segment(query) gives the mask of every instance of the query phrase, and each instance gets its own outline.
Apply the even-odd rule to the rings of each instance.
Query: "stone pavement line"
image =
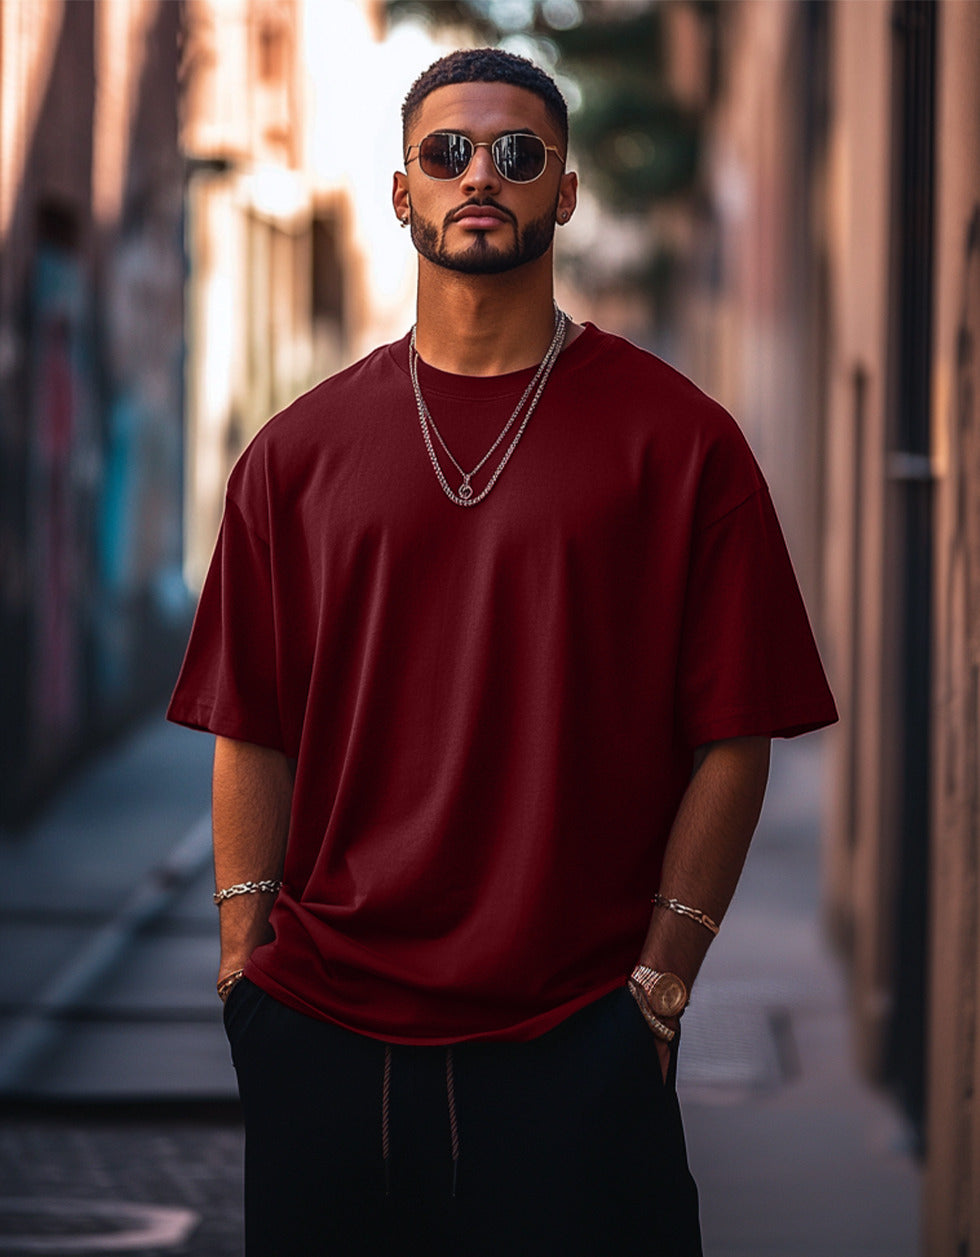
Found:
[[[58,1018],[78,1004],[125,956],[138,934],[165,912],[183,889],[199,875],[211,857],[211,820],[208,811],[194,823],[162,863],[152,869],[137,886],[118,914],[102,927],[88,945],[42,990],[30,1009],[22,1015],[0,1048],[0,1095],[18,1091],[61,1034]]]
[[[229,1109],[204,1113],[170,1105],[144,1109],[95,1106],[80,1110],[22,1109],[0,1119],[0,1192],[7,1199],[0,1208],[0,1236],[8,1241],[0,1255],[44,1252],[59,1257],[82,1250],[96,1257],[119,1251],[144,1254],[148,1257],[243,1257],[242,1197],[244,1142],[240,1116]],[[95,1237],[112,1237],[114,1247],[92,1242]],[[30,1248],[12,1243],[14,1237],[32,1239]],[[128,1248],[120,1248],[120,1237],[129,1234],[133,1241]],[[187,1227],[183,1240],[172,1239],[179,1225]],[[76,1242],[71,1248],[61,1242],[67,1236]],[[91,1247],[79,1249],[83,1238]]]
[[[26,1223],[41,1222],[44,1233],[6,1234],[0,1234],[0,1251],[18,1254],[47,1254],[59,1257],[69,1253],[104,1254],[110,1252],[130,1252],[177,1247],[185,1242],[201,1219],[194,1211],[180,1207],[147,1205],[117,1201],[106,1202],[37,1198],[0,1198],[0,1228],[6,1217],[11,1216]],[[85,1234],[64,1231],[57,1233],[59,1226],[75,1226],[80,1220],[99,1226],[121,1226],[128,1229],[86,1230]]]

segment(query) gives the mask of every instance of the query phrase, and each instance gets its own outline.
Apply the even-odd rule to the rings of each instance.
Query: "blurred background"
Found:
[[[415,76],[445,50],[490,42],[531,57],[555,75],[572,108],[571,163],[583,178],[581,208],[559,239],[558,300],[569,313],[625,335],[672,362],[735,413],[769,479],[842,715],[837,729],[776,749],[770,797],[744,880],[687,1018],[680,1080],[709,1256],[964,1257],[980,1253],[980,439],[976,409],[980,308],[980,4],[959,0],[0,0],[0,1161],[0,1251],[133,1251],[238,1253],[241,1135],[213,988],[216,954],[208,852],[209,741],[162,722],[218,524],[227,472],[256,429],[304,388],[407,330],[413,320],[414,254],[390,207],[391,172],[401,166],[399,104]]]

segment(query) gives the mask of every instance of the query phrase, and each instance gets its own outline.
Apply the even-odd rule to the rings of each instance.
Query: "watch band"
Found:
[[[676,1036],[676,1031],[658,1018],[649,1007],[643,988],[631,977],[627,984],[631,994],[638,1006],[642,1015],[655,1036],[665,1042],[670,1043]]]

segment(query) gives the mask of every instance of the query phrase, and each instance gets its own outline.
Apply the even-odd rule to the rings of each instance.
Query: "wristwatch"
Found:
[[[645,965],[637,965],[632,972],[631,977],[644,993],[650,1010],[658,1017],[679,1017],[683,1012],[689,1000],[686,984],[677,974],[658,971]]]

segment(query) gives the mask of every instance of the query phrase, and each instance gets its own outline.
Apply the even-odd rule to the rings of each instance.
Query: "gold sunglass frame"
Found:
[[[548,145],[539,136],[526,132],[508,132],[496,137],[494,141],[474,142],[463,132],[451,131],[435,131],[425,135],[418,144],[409,145],[405,152],[404,163],[406,168],[411,161],[418,160],[421,172],[432,181],[441,182],[449,182],[463,177],[471,164],[477,149],[483,147],[489,149],[495,169],[502,179],[517,186],[526,186],[540,179],[547,169],[547,153],[554,153],[564,165],[566,157],[556,146]],[[493,151],[496,144],[512,136],[538,140],[543,147],[545,158],[541,171],[531,179],[523,180],[512,179],[502,172]],[[448,136],[466,140],[472,147],[470,158],[459,174],[442,177],[429,174],[421,164],[420,153],[422,143],[435,136]],[[413,149],[420,150],[415,156],[410,156]]]

